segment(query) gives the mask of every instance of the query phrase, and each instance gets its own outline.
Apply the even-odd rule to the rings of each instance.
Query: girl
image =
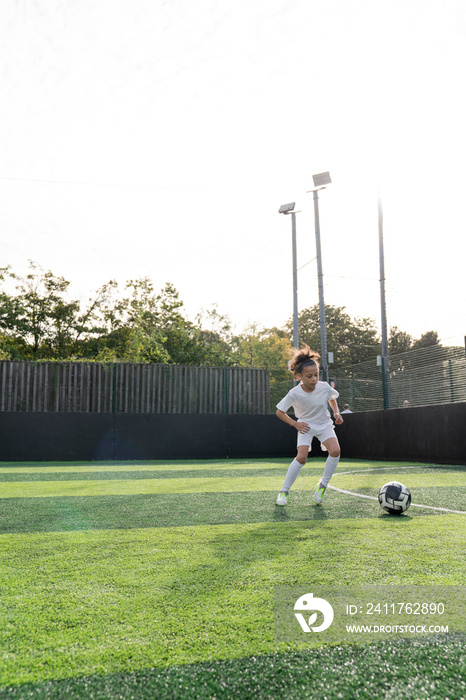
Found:
[[[334,412],[335,424],[339,425],[343,423],[336,400],[340,394],[326,382],[319,381],[319,369],[318,360],[320,356],[307,346],[300,350],[296,350],[290,364],[290,369],[299,382],[277,405],[276,415],[283,421],[298,430],[297,456],[289,466],[283,487],[277,498],[276,505],[287,505],[287,496],[302,467],[306,463],[313,437],[316,436],[329,452],[323,475],[312,498],[316,504],[321,504],[326,489],[339,461],[340,455],[340,447],[327,406],[328,403]],[[294,408],[296,420],[292,419],[286,412],[290,407]]]

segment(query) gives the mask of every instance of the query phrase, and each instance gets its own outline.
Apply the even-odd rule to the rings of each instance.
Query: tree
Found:
[[[275,405],[293,386],[293,376],[287,367],[292,354],[292,343],[283,331],[275,328],[269,329],[262,329],[256,324],[252,324],[241,334],[233,339],[233,359],[236,366],[270,369],[270,406]]]
[[[422,335],[419,339],[415,340],[412,346],[413,350],[427,347],[436,346],[440,345],[440,342],[437,331],[428,331]]]
[[[171,363],[172,359],[166,347],[167,337],[164,332],[162,316],[167,323],[167,316],[170,316],[169,305],[163,294],[157,296],[153,285],[148,277],[137,280],[129,280],[125,287],[127,295],[121,298],[118,293],[118,284],[114,281],[108,283],[108,294],[100,309],[101,333],[94,345],[95,358],[99,360],[137,362]],[[167,295],[175,294],[175,302],[173,306],[175,313],[171,321],[180,317],[177,310],[182,303],[176,299],[176,291],[170,288]]]
[[[327,346],[328,351],[334,353],[334,363],[332,367],[336,368],[359,363],[374,358],[380,351],[380,342],[374,320],[367,318],[361,318],[352,319],[343,307],[325,305],[326,318]],[[299,334],[301,343],[307,343],[314,351],[321,352],[319,304],[301,311],[298,318]],[[290,338],[292,331],[292,320],[287,323],[286,329]]]
[[[232,364],[231,329],[232,327],[230,318],[226,315],[219,313],[217,304],[212,304],[208,310],[201,309],[196,318],[196,324],[194,336],[195,342],[193,348],[195,363],[200,365],[219,366],[228,366]]]
[[[240,335],[233,338],[235,365],[242,367],[252,367],[270,369],[287,369],[288,362],[291,356],[292,347],[288,338],[282,336],[274,329],[261,329],[256,324],[252,324]]]
[[[406,352],[412,349],[413,345],[413,340],[412,336],[405,332],[401,330],[394,326],[390,328],[388,343],[389,354],[397,354],[401,353]]]
[[[102,334],[95,345],[95,359],[134,362],[148,362],[169,364],[222,366],[229,363],[230,351],[228,335],[231,323],[228,318],[219,314],[215,305],[208,312],[201,312],[197,317],[197,325],[190,322],[183,314],[184,305],[175,287],[168,282],[158,294],[148,277],[130,281],[125,285],[126,296],[122,297],[118,295],[118,285],[114,283],[111,297],[102,309],[102,324],[107,327],[107,332]],[[211,328],[203,328],[206,324]]]
[[[205,310],[201,310],[193,323],[186,318],[183,302],[174,286],[168,282],[158,293],[149,277],[127,281],[122,293],[116,280],[111,280],[98,289],[85,305],[69,297],[69,281],[31,261],[26,276],[16,275],[9,266],[0,269],[0,359],[31,360],[83,360],[142,362],[192,365],[258,367],[274,370],[274,377],[289,378],[287,366],[291,352],[292,320],[283,328],[262,329],[255,323],[233,338],[230,319],[220,313],[216,304]],[[373,359],[380,351],[380,343],[374,321],[368,318],[351,318],[344,307],[326,306],[327,346],[334,355],[334,369]],[[393,354],[440,344],[436,331],[426,332],[416,341],[408,334],[393,326],[390,330],[389,351]],[[301,311],[299,318],[300,340],[320,353],[319,305]]]
[[[4,268],[1,275],[2,281],[8,280],[15,285],[14,293],[9,293],[2,289],[0,296],[0,326],[4,331],[3,348],[10,347],[10,357],[17,359],[67,359],[77,351],[80,337],[93,331],[91,323],[95,319],[96,309],[101,301],[97,298],[91,303],[90,307],[80,314],[80,302],[67,298],[69,283],[64,277],[56,275],[30,260],[28,272],[24,277],[11,272],[11,268]]]

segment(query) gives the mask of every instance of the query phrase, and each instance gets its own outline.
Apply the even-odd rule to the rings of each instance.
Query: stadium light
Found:
[[[296,212],[294,211],[295,203],[283,204],[279,209],[279,213],[287,215],[291,213],[292,221],[292,253],[293,275],[293,347],[298,349],[299,345],[298,316],[297,287],[297,255],[296,232]]]
[[[331,184],[331,178],[329,172],[326,172],[318,174],[311,176],[313,177],[314,187],[323,187],[329,184]]]
[[[282,205],[279,209],[279,213],[287,214],[294,210],[295,204],[295,202],[291,203]]]
[[[315,233],[316,241],[316,251],[318,275],[319,305],[319,316],[321,343],[321,350],[322,370],[323,380],[327,382],[329,377],[328,370],[327,336],[323,284],[323,276],[321,246],[320,235],[320,227],[318,201],[318,193],[319,189],[325,189],[326,185],[331,184],[331,179],[329,171],[313,175],[314,189],[312,190],[314,202]]]

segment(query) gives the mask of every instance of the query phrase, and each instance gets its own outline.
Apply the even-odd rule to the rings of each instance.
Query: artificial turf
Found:
[[[375,501],[328,490],[323,507],[310,506],[309,483],[314,486],[324,462],[310,463],[284,509],[274,505],[276,493],[271,484],[281,483],[287,466],[285,460],[252,461],[229,463],[146,463],[140,464],[0,465],[0,546],[1,621],[0,626],[0,697],[33,698],[329,697],[458,698],[463,694],[461,634],[365,644],[323,645],[320,639],[306,640],[305,649],[293,649],[274,640],[274,587],[309,584],[314,590],[331,585],[388,584],[464,585],[465,516],[413,507],[401,518],[386,516]],[[394,476],[412,486],[413,501],[464,510],[465,469],[350,462],[332,480],[338,487],[370,495]],[[149,492],[139,493],[138,483],[152,481]],[[22,480],[30,474],[46,477],[38,481]]]
[[[416,640],[389,640],[371,644],[339,646],[279,654],[275,653],[238,659],[141,670],[133,673],[71,678],[8,687],[0,690],[0,698],[15,700],[108,700],[114,698],[120,700],[185,700],[189,698],[193,700],[235,699],[240,700],[301,700],[308,697],[317,700],[343,699],[378,700],[458,700],[466,696],[466,677],[460,674],[466,664],[464,635],[449,635]]]

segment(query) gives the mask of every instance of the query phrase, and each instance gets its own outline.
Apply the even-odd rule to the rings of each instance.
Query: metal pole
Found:
[[[326,323],[324,297],[323,284],[322,257],[321,253],[320,230],[319,212],[318,203],[318,190],[313,190],[315,225],[316,246],[318,277],[319,303],[319,318],[320,326],[321,348],[322,375],[323,381],[328,381],[328,363],[327,344]]]
[[[298,303],[297,280],[297,254],[296,231],[296,216],[295,212],[291,212],[292,220],[292,252],[293,274],[293,347],[297,349],[299,345],[298,316]]]
[[[390,407],[389,384],[388,343],[386,307],[385,282],[384,261],[383,226],[383,214],[381,198],[379,196],[378,201],[378,220],[379,242],[380,281],[381,310],[382,360],[383,404],[384,402],[384,410]]]

